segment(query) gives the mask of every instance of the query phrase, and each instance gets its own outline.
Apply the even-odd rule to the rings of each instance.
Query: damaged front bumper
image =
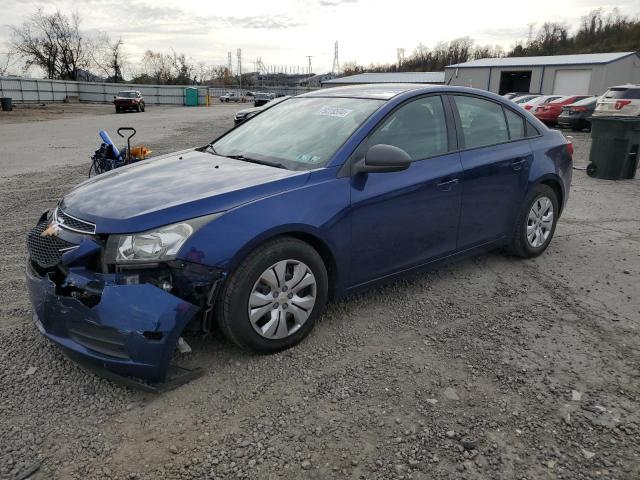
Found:
[[[60,346],[83,357],[87,361],[118,374],[156,382],[165,380],[167,370],[179,337],[187,324],[194,318],[200,308],[151,284],[122,285],[111,282],[102,275],[94,273],[83,267],[70,268],[65,280],[65,288],[72,288],[74,292],[88,292],[98,300],[93,305],[82,297],[60,294],[60,286],[53,281],[50,273],[40,276],[29,262],[26,277],[35,323],[43,335]]]

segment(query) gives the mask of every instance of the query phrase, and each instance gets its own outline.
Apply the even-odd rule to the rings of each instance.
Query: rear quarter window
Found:
[[[512,111],[505,108],[504,111],[507,122],[509,129],[510,139],[515,140],[525,138],[525,126],[524,119],[519,115]]]

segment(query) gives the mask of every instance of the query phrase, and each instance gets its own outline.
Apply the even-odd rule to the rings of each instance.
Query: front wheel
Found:
[[[325,265],[318,252],[306,243],[291,237],[281,237],[265,244],[253,251],[228,278],[217,302],[216,316],[221,329],[228,339],[243,348],[265,353],[276,352],[296,345],[310,332],[325,307],[328,291],[328,277]]]
[[[139,107],[139,111],[144,112],[145,110],[145,104],[143,103],[141,103]]]
[[[513,239],[510,247],[511,253],[524,258],[530,258],[540,255],[548,246],[554,234],[559,214],[558,198],[554,190],[547,185],[539,184],[534,187],[527,197],[519,214]]]

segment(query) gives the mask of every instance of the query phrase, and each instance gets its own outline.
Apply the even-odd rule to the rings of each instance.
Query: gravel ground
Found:
[[[87,164],[5,177],[0,186],[0,259],[0,478],[13,479],[38,466],[32,478],[117,479],[330,478],[347,479],[556,479],[636,479],[640,477],[640,341],[638,337],[640,256],[639,180],[614,182],[594,180],[576,169],[570,202],[546,254],[525,262],[497,252],[473,258],[330,305],[311,336],[296,348],[270,357],[243,353],[220,337],[190,340],[195,353],[179,356],[180,361],[205,367],[205,376],[176,390],[157,396],[122,388],[83,370],[42,337],[32,323],[23,277],[24,236],[39,214],[85,176]],[[210,125],[201,121],[153,146],[158,153],[184,147],[211,137]],[[587,165],[589,134],[575,136],[577,168]]]

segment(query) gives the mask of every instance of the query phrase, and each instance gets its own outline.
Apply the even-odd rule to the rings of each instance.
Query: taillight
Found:
[[[586,107],[578,106],[574,107],[572,107],[571,110],[575,113],[580,112],[584,112],[588,110]]]
[[[617,100],[615,104],[615,108],[616,110],[620,110],[625,106],[631,103],[631,101],[629,100]]]
[[[574,147],[571,138],[567,138],[568,142],[566,145],[568,154],[572,157],[574,153]]]

